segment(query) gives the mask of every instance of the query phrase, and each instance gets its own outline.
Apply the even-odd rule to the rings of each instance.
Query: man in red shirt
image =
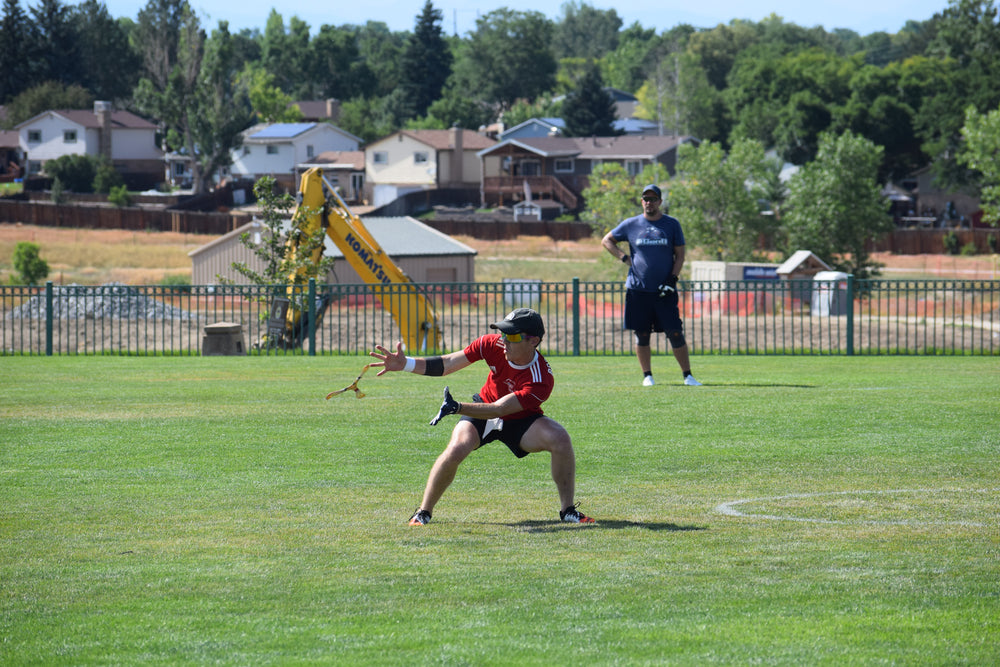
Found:
[[[443,405],[430,425],[436,425],[445,415],[458,414],[461,418],[452,431],[450,443],[433,464],[420,506],[410,519],[410,525],[426,525],[430,521],[433,509],[454,478],[458,467],[470,453],[488,442],[501,440],[519,459],[543,450],[551,453],[551,472],[560,497],[562,522],[593,523],[592,519],[579,512],[574,504],[575,480],[575,456],[569,434],[559,423],[544,415],[541,406],[551,393],[554,383],[551,367],[537,350],[545,331],[541,316],[534,310],[520,307],[489,327],[500,332],[485,335],[473,341],[463,350],[440,356],[417,358],[405,356],[399,341],[394,354],[379,344],[371,355],[381,361],[371,364],[383,367],[378,376],[390,371],[406,371],[429,376],[448,375],[482,359],[490,367],[486,382],[470,404],[455,401],[445,386]]]

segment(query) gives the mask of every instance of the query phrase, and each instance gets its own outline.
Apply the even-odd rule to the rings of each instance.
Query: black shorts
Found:
[[[517,458],[522,458],[530,454],[520,447],[521,440],[526,432],[535,421],[543,416],[542,414],[533,414],[526,417],[515,419],[500,418],[487,420],[461,416],[460,421],[469,421],[476,429],[480,438],[480,447],[488,443],[499,440],[504,443]],[[484,402],[477,393],[473,398],[473,402]],[[500,428],[496,428],[499,422]]]
[[[630,289],[626,291],[626,298],[624,316],[624,327],[640,334],[655,332],[683,332],[683,323],[679,314],[679,301],[676,291],[662,297],[656,292],[642,292]]]

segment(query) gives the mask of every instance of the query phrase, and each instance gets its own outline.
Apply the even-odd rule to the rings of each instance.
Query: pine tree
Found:
[[[32,85],[32,65],[35,61],[31,36],[32,26],[18,0],[3,0],[3,15],[0,21],[0,103],[5,103]]]
[[[440,98],[443,87],[451,72],[452,56],[449,46],[441,33],[442,12],[434,8],[430,0],[427,0],[417,20],[414,31],[406,43],[402,58],[402,87],[407,97],[412,117],[419,117],[424,115],[431,104]]]
[[[615,104],[610,95],[604,90],[600,73],[596,65],[591,64],[581,79],[578,88],[568,95],[563,105],[563,118],[566,124],[565,131],[567,136],[613,136],[619,133],[612,127],[616,117]]]

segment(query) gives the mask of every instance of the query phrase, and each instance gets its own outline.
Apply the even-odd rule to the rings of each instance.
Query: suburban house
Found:
[[[477,156],[479,152],[496,144],[495,140],[471,130],[453,128],[446,130],[401,130],[367,146],[365,150],[365,170],[367,185],[372,195],[366,198],[376,207],[389,203],[406,193],[428,189],[459,188],[477,190],[484,176],[495,176],[497,165],[485,165]]]
[[[163,180],[163,153],[156,143],[157,126],[129,111],[114,110],[110,102],[96,101],[93,110],[52,110],[44,112],[15,126],[27,175],[38,174],[44,171],[44,163],[66,155],[106,156],[131,188],[150,187]]]
[[[271,176],[283,187],[294,192],[298,186],[296,179],[298,165],[308,163],[322,153],[329,151],[358,151],[361,139],[331,124],[324,122],[304,122],[300,123],[287,123],[259,124],[243,131],[243,145],[232,153],[232,164],[228,169],[228,175],[234,179],[247,179],[255,181],[262,176]]]
[[[606,162],[620,163],[629,175],[637,175],[650,164],[660,164],[673,174],[677,158],[677,148],[683,143],[699,143],[694,137],[677,136],[623,135],[614,137],[541,137],[506,140],[479,151],[478,155],[483,162],[493,161],[498,163],[499,174],[494,176],[484,170],[482,185],[482,203],[487,206],[510,205],[528,198],[550,200],[571,211],[579,210],[582,206],[581,192],[589,185],[589,176],[595,167]]]
[[[413,218],[405,217],[365,217],[362,223],[390,258],[416,283],[437,282],[474,282],[476,250],[436,230]],[[241,262],[259,273],[264,271],[264,261],[243,244],[240,239],[246,233],[252,241],[268,231],[261,222],[253,221],[190,252],[193,284],[204,285],[219,283],[219,277],[246,285],[247,279],[231,268],[234,262]],[[335,258],[333,270],[326,280],[332,284],[359,284],[364,282],[328,236],[324,241],[324,256]]]
[[[323,170],[323,174],[329,183],[337,189],[339,195],[348,203],[358,203],[363,201],[365,178],[365,151],[324,151],[307,162],[297,165],[297,172],[299,176],[308,169],[318,167]]]

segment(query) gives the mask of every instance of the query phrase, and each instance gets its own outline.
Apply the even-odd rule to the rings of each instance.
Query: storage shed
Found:
[[[383,249],[415,283],[452,282],[474,282],[476,250],[410,217],[372,217],[363,219],[363,223]],[[192,284],[201,285],[218,284],[220,276],[239,284],[246,284],[248,280],[231,268],[234,262],[241,262],[259,272],[264,268],[263,262],[239,240],[243,234],[261,234],[267,231],[260,222],[251,222],[189,253],[192,261]],[[335,258],[334,268],[327,280],[331,283],[346,284],[358,284],[364,281],[344,259],[344,255],[328,237],[325,241],[324,256]]]

